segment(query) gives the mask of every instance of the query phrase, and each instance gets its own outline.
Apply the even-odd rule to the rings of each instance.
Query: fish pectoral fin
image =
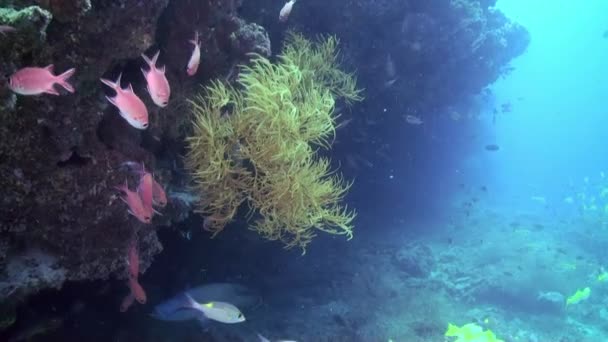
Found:
[[[106,98],[109,102],[115,106],[117,106],[117,104],[115,98],[107,96],[106,97]]]

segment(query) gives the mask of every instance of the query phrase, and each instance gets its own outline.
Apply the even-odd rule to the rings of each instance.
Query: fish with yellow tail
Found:
[[[237,307],[229,303],[212,301],[204,304],[199,303],[192,298],[188,293],[184,293],[186,300],[186,305],[185,309],[192,309],[198,312],[198,316],[197,318],[199,321],[212,320],[223,323],[228,324],[240,323],[246,321],[244,316]]]
[[[291,0],[286,3],[285,4],[280,11],[279,16],[279,21],[281,22],[285,22],[287,21],[295,3],[296,3],[296,0]]]

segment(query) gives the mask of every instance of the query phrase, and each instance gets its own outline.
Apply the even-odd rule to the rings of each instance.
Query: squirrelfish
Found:
[[[56,95],[60,95],[54,87],[54,84],[58,84],[71,93],[75,91],[73,87],[67,80],[74,74],[75,70],[74,68],[68,70],[60,75],[53,75],[53,66],[52,64],[44,68],[34,67],[28,67],[21,69],[10,76],[9,83],[9,88],[17,94],[26,95],[36,95],[44,93]]]
[[[129,278],[128,283],[128,285],[130,289],[132,294],[135,298],[140,304],[145,304],[147,300],[147,297],[145,291],[142,286],[138,283],[138,280],[133,278]]]
[[[125,182],[125,184],[117,187],[116,188],[125,194],[120,198],[129,206],[129,213],[137,218],[141,222],[147,224],[151,222],[151,216],[147,214],[145,210],[142,202],[139,196],[136,192],[130,190]]]
[[[141,200],[143,207],[145,213],[151,217],[153,216],[154,212],[152,207],[153,201],[153,185],[154,181],[151,173],[147,172],[142,174],[137,190],[137,192]]]
[[[194,49],[193,50],[186,69],[188,75],[191,76],[195,75],[198,69],[200,62],[200,56],[201,54],[200,49],[200,45],[199,34],[196,30],[194,39],[189,41],[190,43],[194,45]]]
[[[139,275],[139,263],[140,263],[138,251],[136,242],[132,242],[129,247],[128,254],[128,263],[129,277],[137,279],[138,275]]]
[[[168,103],[170,95],[170,87],[167,79],[165,75],[165,66],[160,69],[155,66],[158,59],[160,50],[153,56],[152,61],[144,54],[141,55],[149,67],[148,72],[142,68],[141,70],[147,82],[147,90],[155,104],[160,107],[165,107]]]
[[[129,308],[134,302],[135,301],[135,297],[131,292],[124,297],[120,307],[120,312],[126,312]]]
[[[216,302],[214,301],[203,304],[196,302],[188,293],[184,293],[187,301],[186,306],[187,309],[192,309],[198,311],[200,315],[199,320],[209,319],[223,323],[229,324],[245,322],[245,318],[244,316],[237,307],[229,303],[223,302]]]
[[[280,11],[279,16],[279,20],[282,22],[288,21],[287,20],[292,10],[294,3],[295,5],[296,0],[291,0],[286,3],[285,4]]]
[[[146,107],[142,100],[135,94],[130,83],[127,89],[122,89],[120,82],[122,74],[120,74],[115,82],[101,78],[101,82],[112,88],[116,93],[116,97],[106,97],[108,101],[118,108],[121,116],[132,126],[138,129],[146,129],[148,126],[148,112]]]

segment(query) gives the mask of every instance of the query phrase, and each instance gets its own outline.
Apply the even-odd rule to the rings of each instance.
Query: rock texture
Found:
[[[189,126],[187,98],[192,97],[207,79],[229,72],[248,52],[269,53],[269,39],[262,28],[245,22],[237,17],[233,1],[213,0],[199,2],[159,0],[45,0],[0,2],[0,25],[11,25],[17,30],[0,37],[0,65],[7,76],[23,67],[54,65],[57,74],[73,66],[78,70],[70,81],[76,88],[76,94],[29,96],[17,96],[4,86],[0,87],[0,101],[3,123],[0,127],[0,182],[2,202],[0,209],[0,300],[13,301],[41,288],[61,286],[62,281],[105,279],[111,276],[125,277],[125,256],[129,242],[137,238],[143,272],[150,266],[153,256],[162,250],[155,229],[186,217],[190,208],[182,201],[185,177],[174,177],[182,174],[179,155],[183,153],[182,139]],[[132,189],[136,186],[137,177],[120,166],[129,161],[144,162],[168,192],[176,194],[176,201],[167,207],[163,216],[156,216],[152,225],[144,225],[128,214],[126,205],[120,201],[115,186],[128,181]],[[141,132],[129,126],[103,96],[114,93],[98,81],[100,77],[115,79],[121,72],[123,88],[130,83],[146,104],[150,113],[150,128]],[[162,109],[155,107],[145,89],[145,81],[140,70],[145,64],[139,55],[161,50],[159,65],[166,65],[168,79],[172,86],[170,105]],[[198,30],[204,45],[201,67],[196,77],[188,78],[184,70],[193,47],[188,42]],[[53,263],[24,262],[32,249]],[[12,268],[18,262],[29,277],[16,279]],[[48,272],[40,272],[41,265],[57,271],[58,276],[48,277]]]

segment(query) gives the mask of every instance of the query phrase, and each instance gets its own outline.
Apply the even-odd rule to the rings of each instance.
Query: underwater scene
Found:
[[[33,0],[0,0],[0,321],[0,342],[76,341],[141,342],[608,342],[608,2],[602,0]]]

